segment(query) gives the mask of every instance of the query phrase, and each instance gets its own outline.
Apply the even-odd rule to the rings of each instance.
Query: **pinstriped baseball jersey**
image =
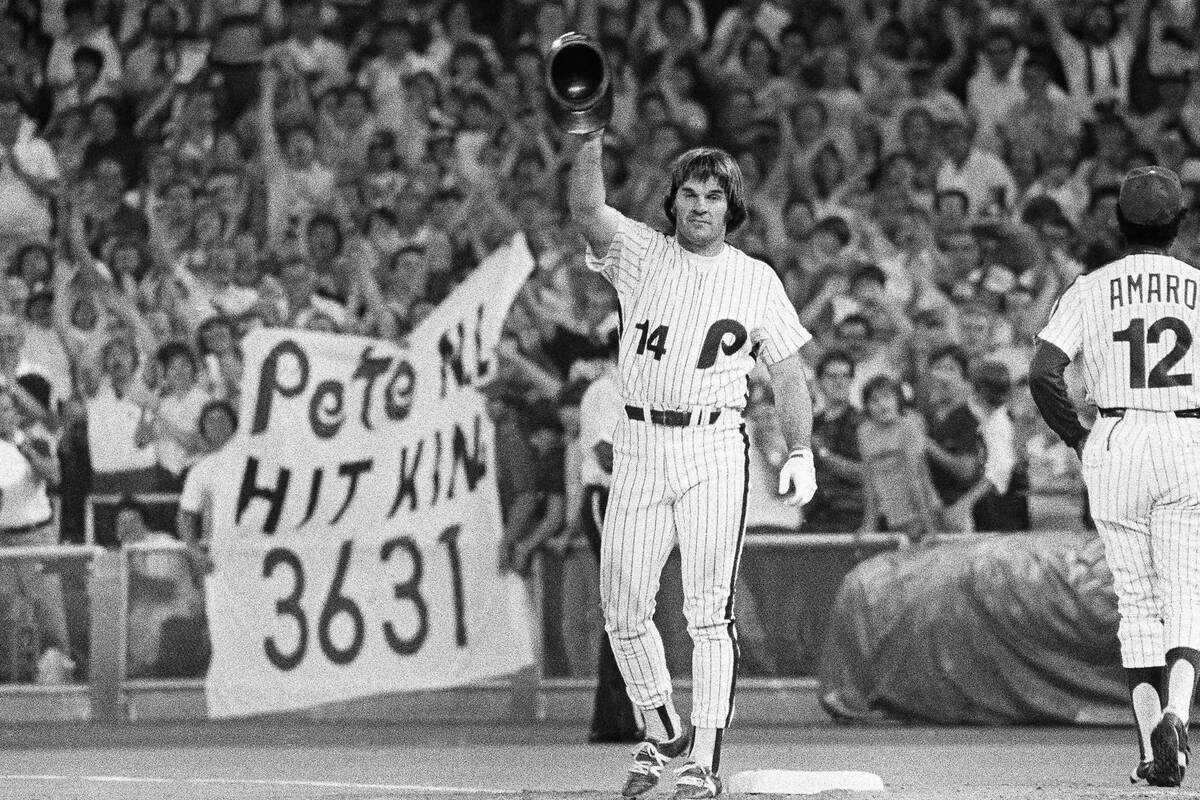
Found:
[[[623,219],[609,251],[602,259],[588,254],[588,267],[602,273],[615,285],[621,309],[622,324],[618,373],[622,397],[631,404],[667,409],[718,408],[744,409],[746,399],[746,377],[760,354],[768,366],[797,352],[812,337],[800,323],[778,277],[769,266],[726,244],[716,256],[706,257],[688,252],[673,238],[633,220]]]
[[[1122,407],[1160,411],[1200,408],[1200,352],[1192,345],[1200,328],[1200,272],[1181,261],[1165,255],[1143,253],[1129,255],[1087,275],[1080,276],[1063,294],[1039,337],[1073,358],[1081,353],[1083,379],[1090,396],[1099,407]]]

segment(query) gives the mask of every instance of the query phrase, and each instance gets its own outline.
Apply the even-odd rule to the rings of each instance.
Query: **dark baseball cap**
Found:
[[[1174,171],[1163,166],[1152,165],[1131,169],[1123,179],[1119,193],[1118,206],[1124,218],[1133,224],[1151,226],[1164,225],[1172,221],[1183,207],[1183,194],[1180,179]]]

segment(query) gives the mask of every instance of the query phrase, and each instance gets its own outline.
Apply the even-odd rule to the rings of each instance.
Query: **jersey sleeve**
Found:
[[[1058,348],[1069,357],[1074,358],[1082,349],[1083,329],[1083,306],[1078,282],[1074,282],[1063,294],[1055,304],[1051,312],[1050,320],[1039,334],[1038,338]]]
[[[767,271],[766,300],[759,326],[752,334],[753,340],[761,345],[762,361],[769,366],[794,354],[805,344],[813,338],[800,322],[795,308],[788,297],[780,280],[770,268],[764,265],[763,269]]]
[[[643,223],[622,216],[617,232],[607,252],[601,257],[597,257],[589,246],[586,252],[586,264],[589,269],[599,272],[615,287],[619,294],[626,294],[635,288],[640,281],[644,265],[653,251],[666,240],[663,235]]]

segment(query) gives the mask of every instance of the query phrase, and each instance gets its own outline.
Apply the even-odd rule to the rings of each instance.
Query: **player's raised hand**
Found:
[[[804,448],[792,452],[781,468],[779,482],[779,494],[786,495],[785,502],[790,505],[807,504],[815,494],[817,487],[812,449]]]

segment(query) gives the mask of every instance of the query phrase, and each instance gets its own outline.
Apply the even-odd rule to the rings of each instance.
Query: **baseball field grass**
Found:
[[[402,800],[475,800],[512,797],[530,800],[616,798],[630,752],[624,745],[584,745],[582,729],[556,724],[484,725],[431,725],[400,721],[388,725],[273,719],[230,723],[200,722],[163,724],[3,726],[0,730],[0,798],[51,800]],[[896,727],[870,728],[813,725],[801,727],[737,727],[727,733],[722,772],[727,778],[740,771],[757,769],[858,770],[879,774],[888,788],[882,793],[834,791],[805,797],[908,800],[1114,800],[1118,798],[1200,798],[1200,767],[1179,790],[1130,786],[1127,775],[1137,755],[1132,732],[1124,728],[960,728]],[[651,797],[670,797],[670,777]]]

